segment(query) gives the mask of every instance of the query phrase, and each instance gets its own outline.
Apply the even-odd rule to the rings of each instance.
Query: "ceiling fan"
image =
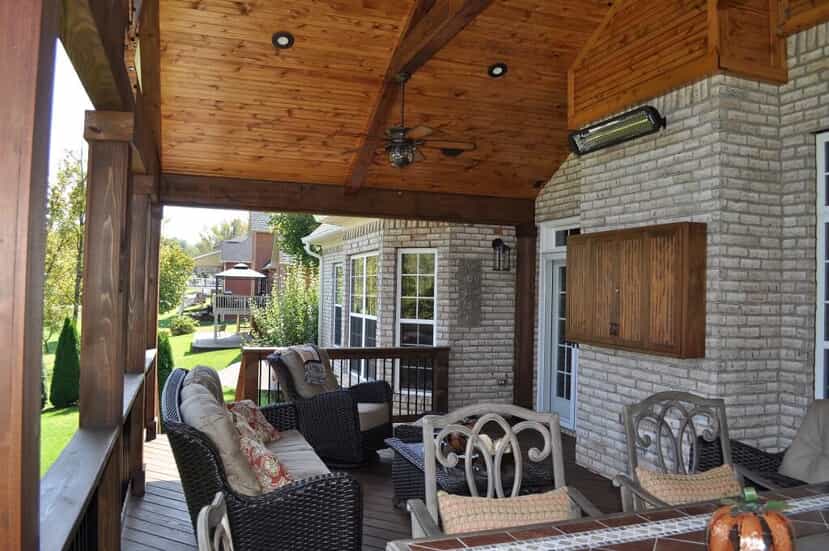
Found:
[[[400,124],[386,130],[384,139],[386,143],[378,150],[387,152],[389,163],[396,168],[404,168],[417,161],[421,161],[427,159],[421,149],[434,149],[449,157],[456,157],[467,151],[474,151],[476,147],[475,143],[468,142],[427,139],[434,133],[433,129],[422,125],[411,128],[405,127],[405,87],[411,76],[409,73],[399,73],[395,79],[401,84],[401,107]]]

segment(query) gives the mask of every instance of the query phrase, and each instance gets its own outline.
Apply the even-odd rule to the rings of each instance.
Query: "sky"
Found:
[[[55,83],[53,97],[49,168],[50,166],[49,182],[54,181],[60,164],[67,151],[81,152],[86,159],[87,153],[86,143],[83,137],[83,130],[85,111],[93,109],[91,102],[75,72],[60,41],[57,41],[55,68]],[[247,221],[248,216],[247,212],[227,210],[168,207],[164,211],[164,219],[162,230],[163,236],[182,239],[193,245],[197,242],[201,233],[205,232],[212,225],[237,218]]]

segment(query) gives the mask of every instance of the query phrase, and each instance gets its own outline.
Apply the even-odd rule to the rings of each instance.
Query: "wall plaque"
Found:
[[[457,274],[459,293],[459,307],[458,322],[461,327],[470,328],[479,327],[481,322],[481,304],[482,260],[478,258],[461,258]]]

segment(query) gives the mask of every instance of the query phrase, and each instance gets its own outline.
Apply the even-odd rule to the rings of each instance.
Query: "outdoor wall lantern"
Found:
[[[650,134],[657,132],[661,129],[666,127],[666,120],[657,109],[651,106],[644,106],[599,123],[571,133],[569,139],[572,151],[578,155],[582,155]]]
[[[501,238],[497,238],[492,241],[493,255],[493,271],[511,271],[511,249]]]

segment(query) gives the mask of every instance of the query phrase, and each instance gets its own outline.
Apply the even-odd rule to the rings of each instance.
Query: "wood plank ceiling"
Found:
[[[344,186],[394,48],[413,0],[291,0],[160,0],[161,63],[162,163],[164,172],[339,185]],[[435,150],[426,150],[427,160],[401,170],[389,166],[383,152],[376,154],[363,187],[529,198],[537,195],[536,181],[547,181],[567,155],[567,69],[609,8],[609,0],[497,0],[414,74],[407,88],[406,126],[424,124],[439,131],[440,137],[475,142],[477,149],[452,159]],[[285,30],[295,34],[296,42],[292,49],[276,50],[271,43],[272,33]],[[487,67],[496,61],[509,64],[507,76],[496,80],[487,76]],[[393,126],[399,119],[399,103],[395,103],[385,126]]]

